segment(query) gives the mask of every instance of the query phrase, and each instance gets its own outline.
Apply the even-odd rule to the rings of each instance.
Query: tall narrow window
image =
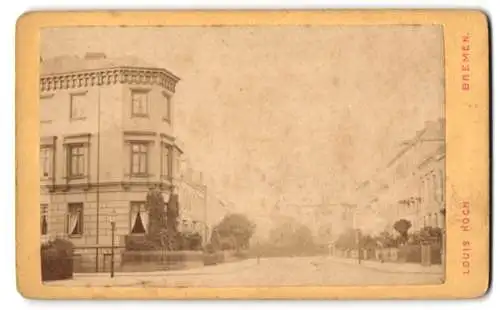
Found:
[[[164,114],[163,119],[168,122],[171,123],[171,107],[172,109],[171,97],[169,94],[165,93],[163,93],[164,109]]]
[[[48,230],[48,206],[47,204],[43,204],[39,207],[41,208],[40,212],[41,219],[40,217],[41,229],[41,235],[43,236],[47,234]]]
[[[440,197],[440,184],[438,183],[438,179],[435,172],[432,172],[431,176],[432,178],[432,183],[433,197],[435,201],[439,202]]]
[[[79,178],[84,176],[85,166],[85,157],[84,146],[85,145],[81,144],[68,145],[68,176],[71,178]]]
[[[83,203],[71,203],[68,205],[67,224],[67,232],[69,236],[81,236],[83,233]]]
[[[145,209],[145,202],[131,202],[130,215],[130,234],[145,234],[147,230],[148,222],[148,215]]]
[[[133,117],[147,117],[148,115],[148,91],[144,90],[133,90],[131,94],[132,114]]]
[[[40,122],[43,123],[51,123],[52,119],[54,116],[53,110],[53,106],[55,101],[53,100],[54,94],[45,94],[40,97]]]
[[[85,95],[84,93],[80,93],[78,94],[71,94],[70,97],[70,118],[73,120],[77,120],[84,119],[86,115],[85,114]]]
[[[172,175],[172,153],[171,148],[168,144],[164,144],[162,148],[162,176],[165,178],[170,178]]]
[[[148,171],[147,170],[148,159],[147,161],[148,154],[148,149],[146,143],[131,143],[131,175],[136,176],[147,176]]]
[[[45,146],[40,148],[40,175],[42,179],[52,178],[52,147]]]

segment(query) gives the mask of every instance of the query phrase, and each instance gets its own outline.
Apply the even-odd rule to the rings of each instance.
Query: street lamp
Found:
[[[111,268],[110,275],[112,279],[114,276],[114,257],[115,237],[116,217],[116,213],[114,209],[113,209],[109,216],[109,221],[111,225]]]
[[[356,229],[356,240],[358,255],[358,264],[361,264],[361,259],[362,261],[361,254],[362,256],[361,241],[361,231],[360,229]]]

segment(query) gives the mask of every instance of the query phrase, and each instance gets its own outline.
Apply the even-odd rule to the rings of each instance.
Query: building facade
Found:
[[[445,146],[444,121],[440,119],[433,122],[427,122],[424,128],[418,132],[412,139],[404,142],[400,150],[389,162],[386,166],[379,169],[372,179],[363,183],[357,190],[356,213],[356,222],[358,227],[362,229],[368,227],[371,233],[386,231],[394,233],[393,224],[400,219],[407,219],[412,225],[409,231],[415,231],[425,227],[435,227],[444,228],[445,224],[444,202],[445,182]]]
[[[202,236],[204,245],[208,241],[209,227],[208,228],[207,215],[208,210],[207,201],[208,189],[203,179],[203,173],[195,171],[189,166],[181,165],[181,174],[176,186],[179,196],[179,201],[181,208],[179,218],[179,231],[194,232],[199,234]]]
[[[78,249],[75,255],[80,256],[83,264],[95,266],[96,270],[104,270],[109,266],[110,258],[107,248],[112,244],[110,219],[116,221],[115,244],[123,247],[124,236],[130,234],[145,234],[148,226],[145,202],[148,190],[153,187],[161,188],[167,203],[179,173],[179,162],[182,152],[174,135],[174,115],[173,111],[175,88],[180,79],[169,71],[144,64],[134,59],[110,59],[102,54],[88,54],[84,57],[63,57],[42,61],[40,83],[40,133],[41,227],[42,239],[57,237],[68,238]]]

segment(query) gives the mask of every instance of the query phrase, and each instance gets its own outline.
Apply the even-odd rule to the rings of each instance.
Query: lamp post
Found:
[[[203,200],[204,208],[204,214],[203,212],[204,220],[204,236],[205,244],[208,244],[208,236],[209,232],[208,227],[208,188],[206,184],[204,184],[203,187],[203,196],[204,202]]]
[[[116,217],[116,215],[114,208],[109,217],[109,219],[111,226],[111,266],[110,275],[112,279],[114,276],[114,257],[115,237]]]
[[[445,266],[446,258],[446,252],[445,254],[446,248],[446,209],[443,207],[440,211],[440,212],[442,216],[442,220],[441,227],[442,225],[441,232],[441,263],[444,267]]]
[[[358,264],[361,264],[361,259],[362,261],[361,254],[362,256],[361,241],[361,231],[358,229],[356,229],[356,239],[358,254]]]

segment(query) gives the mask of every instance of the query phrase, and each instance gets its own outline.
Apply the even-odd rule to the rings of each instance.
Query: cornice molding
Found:
[[[181,79],[163,69],[145,68],[118,67],[112,68],[64,73],[58,74],[44,75],[40,77],[40,90],[42,93],[47,92],[51,92],[59,90],[76,89],[108,85],[120,84],[143,85],[159,85],[174,94],[177,82]]]
[[[98,183],[85,181],[78,183],[71,183],[67,184],[63,183],[41,183],[40,188],[47,191],[44,195],[57,194],[66,194],[73,191],[80,192],[93,192],[97,190],[97,188],[102,189],[107,189],[111,192],[119,192],[123,193],[136,190],[134,189],[147,190],[147,188],[158,187],[164,191],[169,191],[173,184],[167,180],[157,180],[155,181],[134,181],[102,182]]]
[[[168,140],[168,141],[173,142],[175,141],[175,137],[172,136],[164,133],[160,133],[160,137],[163,139]]]
[[[124,134],[126,136],[156,136],[157,134],[156,132],[152,131],[143,131],[135,130],[137,131],[130,130],[132,131],[124,131],[123,135]]]

